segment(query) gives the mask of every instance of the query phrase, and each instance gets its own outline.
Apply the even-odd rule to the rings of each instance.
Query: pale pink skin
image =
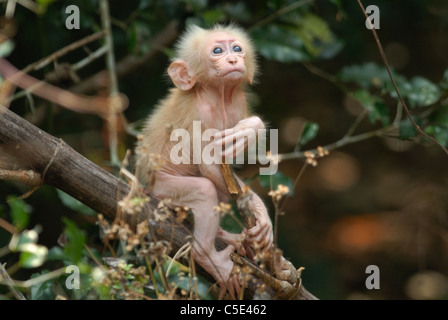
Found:
[[[164,171],[158,173],[152,193],[159,199],[170,198],[174,201],[173,205],[187,206],[193,210],[195,220],[193,249],[194,258],[206,271],[210,273],[221,286],[221,295],[227,289],[231,296],[235,298],[239,295],[241,288],[238,277],[229,277],[234,266],[228,255],[236,250],[240,253],[252,255],[249,245],[255,245],[265,251],[271,247],[273,241],[272,224],[265,206],[259,196],[250,190],[251,197],[250,205],[257,217],[257,225],[249,230],[244,229],[242,234],[232,234],[220,228],[220,214],[212,210],[220,201],[227,202],[230,196],[224,179],[221,173],[219,164],[198,164],[200,176],[184,176]],[[246,145],[244,140],[245,130],[257,130],[265,127],[261,119],[256,116],[242,118],[241,106],[246,107],[245,95],[241,87],[246,80],[245,45],[226,32],[216,31],[210,39],[203,39],[209,42],[203,61],[208,65],[205,79],[195,79],[193,75],[186,74],[185,70],[181,71],[185,62],[181,61],[176,61],[170,66],[169,73],[175,85],[182,90],[196,90],[196,105],[202,122],[208,128],[215,128],[221,131],[215,136],[215,143],[224,145],[235,138],[237,142],[233,148],[223,150],[222,155],[235,155],[240,145]],[[229,245],[223,250],[218,252],[215,248],[214,242],[216,235]],[[212,51],[218,47],[223,51],[217,54]],[[242,48],[242,52],[235,52],[235,46]],[[244,185],[242,181],[238,178],[240,185]],[[186,175],[191,170],[185,170]],[[241,241],[244,235],[245,241]]]

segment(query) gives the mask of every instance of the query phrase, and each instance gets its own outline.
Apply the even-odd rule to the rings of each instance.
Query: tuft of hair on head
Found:
[[[204,40],[207,36],[207,30],[200,27],[196,25],[188,25],[186,29],[178,41],[175,45],[175,54],[171,61],[181,60],[188,63],[190,68],[193,70],[200,70],[201,64],[201,53],[202,49]]]
[[[220,24],[215,24],[211,29],[205,29],[193,24],[187,26],[186,30],[175,45],[175,53],[172,61],[178,60],[182,60],[188,63],[189,67],[192,71],[199,72],[203,69],[203,60],[202,56],[208,44],[205,40],[215,32],[225,32],[236,37],[235,38],[242,42],[246,52],[246,68],[253,76],[257,74],[257,65],[256,56],[253,44],[250,38],[245,30],[233,23],[228,25]],[[200,74],[194,74],[199,77],[200,77]]]

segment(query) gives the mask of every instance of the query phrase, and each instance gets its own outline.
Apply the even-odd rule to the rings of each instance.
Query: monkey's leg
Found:
[[[238,284],[231,278],[230,289],[228,281],[233,267],[233,263],[230,259],[230,254],[236,249],[230,245],[223,250],[218,252],[215,247],[214,242],[219,228],[220,214],[212,209],[218,204],[218,195],[215,186],[209,179],[201,177],[192,177],[176,176],[164,173],[158,173],[156,179],[153,189],[153,196],[160,199],[170,198],[173,205],[186,206],[192,209],[194,216],[194,238],[192,250],[196,261],[222,285],[229,288],[229,293],[234,294],[231,289],[239,291]]]

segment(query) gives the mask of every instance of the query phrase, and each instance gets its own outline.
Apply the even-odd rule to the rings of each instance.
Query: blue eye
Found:
[[[233,48],[234,53],[235,52],[238,52],[239,53],[243,51],[241,47],[237,45],[236,44]]]
[[[215,47],[217,48],[214,48],[212,52],[214,53],[212,54],[219,54],[223,53],[223,49],[219,47]]]

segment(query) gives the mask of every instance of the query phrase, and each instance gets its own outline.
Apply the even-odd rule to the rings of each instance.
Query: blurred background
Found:
[[[448,299],[448,218],[447,213],[448,157],[439,146],[420,137],[404,117],[396,119],[398,100],[386,72],[372,32],[366,28],[364,15],[356,1],[291,1],[287,0],[239,1],[189,0],[176,1],[136,0],[126,1],[110,0],[116,61],[129,56],[142,57],[151,52],[150,57],[142,64],[119,77],[119,88],[129,99],[129,106],[123,114],[135,130],[171,85],[165,73],[175,40],[188,23],[204,26],[232,21],[249,30],[259,53],[259,74],[257,83],[252,89],[257,98],[254,109],[271,127],[279,130],[279,153],[303,151],[338,142],[353,128],[352,137],[371,131],[378,135],[336,148],[314,167],[308,166],[285,205],[284,214],[279,217],[279,246],[296,267],[304,266],[303,283],[310,292],[322,299]],[[395,0],[391,1],[363,1],[365,6],[375,5],[379,8],[380,29],[376,30],[400,89],[414,116],[425,131],[446,146],[448,139],[448,72],[448,2],[443,0]],[[67,30],[65,9],[71,1],[37,1],[41,9],[38,13],[18,4],[14,14],[14,48],[7,59],[20,69],[100,29],[98,2],[93,0],[76,1],[80,9],[80,30]],[[80,153],[101,166],[109,168],[107,129],[100,117],[72,112],[47,101],[23,97],[13,100],[9,108],[54,136],[62,138]],[[31,224],[43,226],[38,242],[50,247],[55,245],[63,226],[61,217],[69,217],[94,235],[96,229],[93,218],[82,214],[66,204],[55,189],[43,186],[26,200],[31,212]],[[88,94],[103,94],[107,91],[100,86],[92,92],[80,86],[91,76],[105,69],[104,59],[98,59],[75,73],[51,78],[62,64],[73,64],[98,48],[102,44],[98,41],[67,54],[48,66],[30,74],[63,88]],[[291,185],[305,163],[304,157],[292,157],[279,163],[278,183]],[[7,218],[11,210],[5,199],[10,195],[19,195],[28,191],[22,185],[0,181],[0,216]],[[125,131],[125,123],[118,123],[120,160],[135,143],[135,136]],[[365,284],[368,265],[377,265],[380,271],[380,290],[368,290]],[[254,189],[263,197],[273,213],[274,209],[262,179],[252,179]],[[245,177],[254,178],[257,167],[238,168]],[[178,24],[164,38],[154,41],[174,20]],[[0,229],[0,248],[8,243],[8,234]]]

